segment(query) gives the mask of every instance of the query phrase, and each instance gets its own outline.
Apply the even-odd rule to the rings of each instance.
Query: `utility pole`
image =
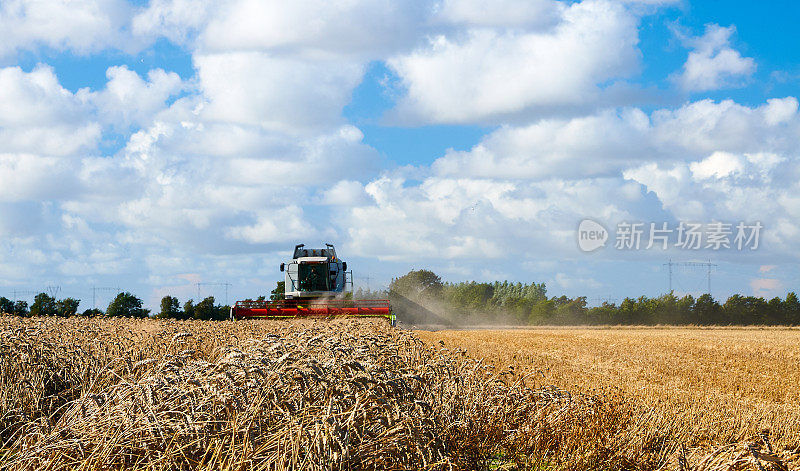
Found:
[[[59,286],[47,286],[46,289],[51,298],[56,298],[59,292],[61,287]]]
[[[201,286],[224,286],[225,290],[225,305],[228,305],[228,289],[232,284],[225,282],[196,282],[197,289],[198,303],[200,300],[201,290]]]
[[[368,275],[362,278],[365,280],[366,280],[366,284],[367,292],[370,292],[370,283],[371,277]]]
[[[672,269],[673,263],[671,259],[670,258],[668,264],[663,264],[668,266],[669,278],[669,291],[667,292],[671,293],[673,291],[672,284]]]
[[[603,303],[616,304],[617,304],[618,300],[618,298],[601,297],[597,297],[593,298],[598,305],[602,305]]]
[[[672,288],[673,266],[694,267],[705,267],[707,275],[707,293],[711,295],[711,275],[712,267],[717,267],[717,264],[711,263],[710,259],[706,262],[674,262],[670,259],[668,263],[663,264],[664,266],[668,266],[669,280],[669,292],[672,293]]]

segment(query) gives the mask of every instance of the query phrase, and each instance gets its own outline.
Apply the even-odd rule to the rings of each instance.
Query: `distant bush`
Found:
[[[96,308],[92,308],[84,311],[81,315],[81,316],[86,317],[96,317],[103,316],[104,314],[102,310]]]

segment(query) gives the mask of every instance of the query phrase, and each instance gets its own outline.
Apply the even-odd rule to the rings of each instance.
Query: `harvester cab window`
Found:
[[[300,291],[329,291],[329,279],[327,275],[328,264],[324,263],[301,263],[298,268],[299,270],[298,274]]]

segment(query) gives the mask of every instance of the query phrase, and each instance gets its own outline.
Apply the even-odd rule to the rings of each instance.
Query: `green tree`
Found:
[[[746,307],[744,297],[738,294],[731,295],[722,306],[722,311],[725,324],[743,324]]]
[[[762,298],[733,294],[725,303],[722,307],[723,312],[726,323],[739,325],[756,324],[766,324],[770,321],[766,316],[768,309],[768,303]]]
[[[706,293],[697,298],[693,310],[693,322],[702,325],[720,324],[723,323],[721,306],[710,294]]]
[[[142,300],[128,292],[124,292],[119,294],[110,303],[106,311],[106,315],[109,317],[124,317],[143,318],[148,317],[149,310],[142,308]]]
[[[678,300],[677,305],[677,322],[681,324],[688,324],[693,323],[694,311],[694,306],[696,302],[693,296],[687,294],[683,297]]]
[[[159,314],[157,317],[161,318],[165,318],[180,319],[182,315],[178,299],[175,297],[167,295],[162,298],[160,306],[161,309]]]
[[[790,325],[800,325],[800,302],[796,293],[794,292],[789,292],[786,297],[784,304],[784,308],[786,323]]]
[[[433,299],[441,296],[443,288],[443,284],[441,278],[433,272],[429,270],[412,271],[401,277],[392,280],[389,287],[390,294],[395,294],[413,299]]]
[[[183,310],[183,319],[190,319],[194,318],[195,307],[193,301],[194,300],[189,300],[184,303]]]
[[[0,313],[12,314],[14,310],[14,302],[4,297],[0,297]]]
[[[215,306],[214,304],[215,300],[213,296],[209,296],[197,304],[194,309],[194,313],[193,318],[200,320],[210,320],[214,319],[215,315]]]
[[[636,300],[627,296],[619,306],[611,324],[632,324],[636,322],[635,320],[640,317],[639,314],[639,306]]]
[[[452,284],[448,283],[443,286],[443,297],[453,306],[466,311],[486,311],[490,306],[495,304],[494,289],[493,285],[488,283],[480,283],[473,281],[469,282]]]
[[[58,314],[58,308],[56,300],[52,297],[45,293],[40,293],[35,296],[34,301],[30,308],[30,316],[54,316]]]
[[[556,322],[559,324],[587,324],[587,311],[588,313],[586,297],[578,297],[570,299],[563,296],[556,301],[557,306],[556,313]]]
[[[224,320],[229,318],[230,312],[230,306],[225,306],[215,305],[215,299],[213,296],[209,296],[197,304],[194,308],[194,319],[203,320]]]
[[[545,299],[533,305],[528,319],[528,324],[541,325],[550,324],[556,313],[556,304],[554,300],[550,299]]]
[[[283,300],[285,295],[285,281],[278,281],[276,288],[271,291],[270,296],[270,300],[275,301],[279,300]]]
[[[17,300],[14,305],[13,314],[29,318],[30,314],[27,302],[22,300]]]
[[[544,283],[540,283],[522,284],[521,282],[513,283],[505,281],[503,282],[494,282],[493,287],[493,303],[500,305],[505,305],[509,301],[516,304],[518,299],[523,299],[536,303],[547,299],[546,292],[546,287]]]
[[[589,324],[602,325],[615,324],[615,315],[618,309],[615,303],[611,303],[604,301],[601,305],[590,309],[587,315],[589,319]]]
[[[57,301],[57,315],[64,317],[76,316],[80,302],[80,300],[73,298],[69,297]]]
[[[775,297],[767,302],[766,310],[763,315],[766,323],[772,325],[785,325],[787,321],[785,314],[784,303],[779,297]]]

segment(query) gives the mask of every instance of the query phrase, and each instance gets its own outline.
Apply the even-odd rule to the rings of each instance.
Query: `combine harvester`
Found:
[[[347,264],[337,257],[333,245],[329,244],[323,249],[308,249],[302,244],[295,247],[292,260],[287,263],[281,263],[280,271],[285,272],[285,292],[283,300],[273,301],[237,301],[231,309],[231,317],[236,320],[251,318],[279,319],[317,317],[385,317],[395,326],[395,319],[388,300],[359,300],[345,299],[347,279]]]

